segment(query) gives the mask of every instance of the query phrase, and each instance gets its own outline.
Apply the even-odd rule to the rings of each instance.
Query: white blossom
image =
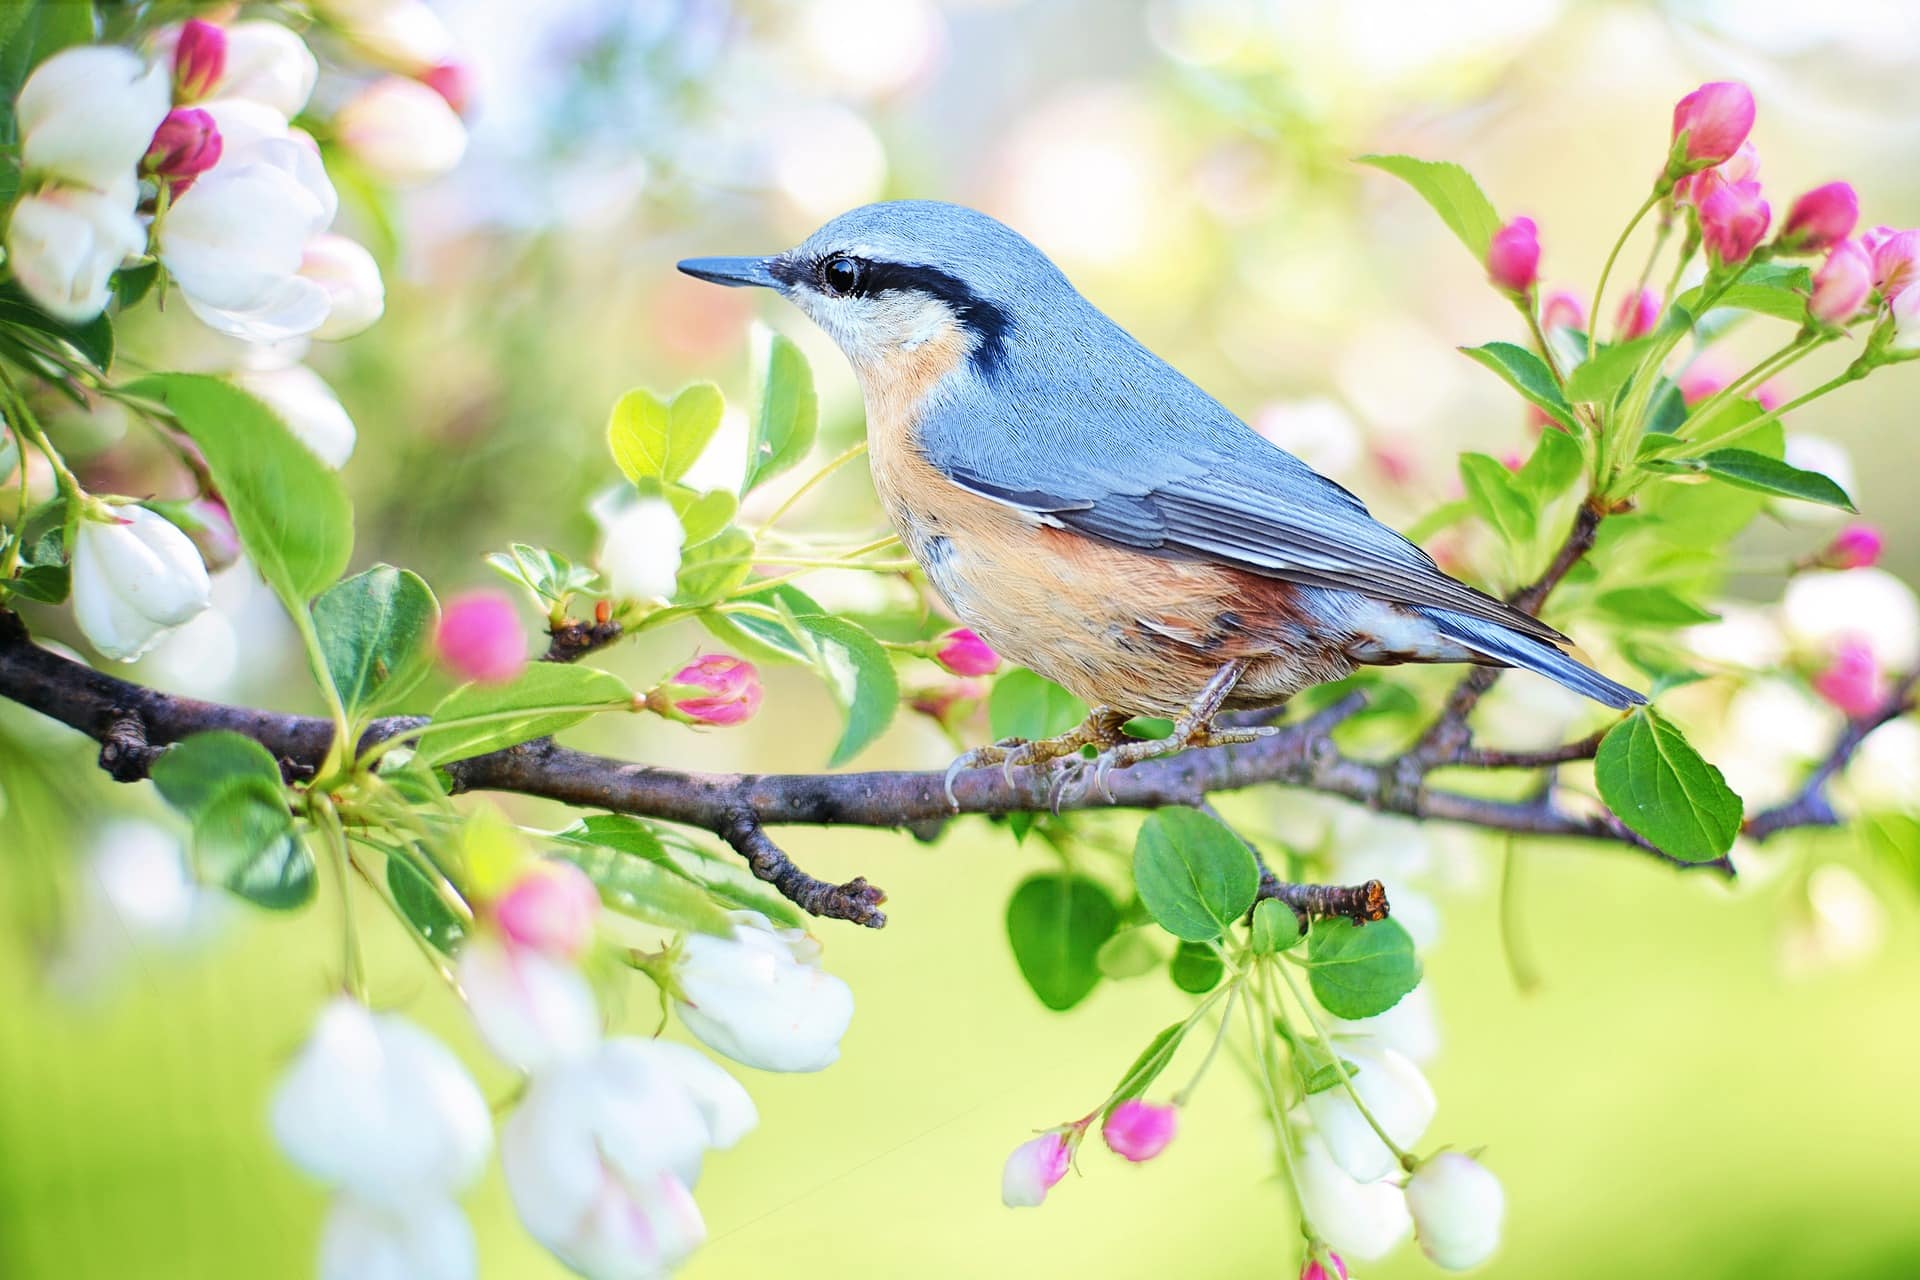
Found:
[[[61,184],[105,191],[131,179],[155,132],[171,107],[170,73],[166,65],[152,64],[125,47],[88,45],[61,50],[37,66],[21,90],[16,108],[22,164],[29,177],[49,178]]]
[[[630,499],[624,492],[616,500],[596,503],[593,513],[603,529],[603,543],[597,562],[611,594],[621,599],[665,600],[674,595],[685,533],[677,515],[668,501],[658,498]]]
[[[1788,585],[1781,604],[1782,623],[1793,644],[1815,662],[1825,662],[1842,640],[1855,637],[1865,643],[1881,668],[1905,672],[1920,663],[1920,607],[1911,588],[1895,576],[1877,567],[1798,573]]]
[[[70,323],[84,322],[102,313],[111,298],[111,275],[127,258],[143,251],[148,238],[135,213],[135,181],[131,169],[107,191],[55,185],[21,197],[13,209],[6,234],[7,264],[23,288],[47,313]]]
[[[336,20],[349,39],[364,55],[395,70],[414,75],[451,60],[455,53],[454,39],[446,26],[431,7],[419,0],[323,0],[321,6]]]
[[[354,422],[326,382],[308,366],[295,364],[284,368],[246,369],[232,374],[232,381],[265,403],[306,447],[330,467],[339,468],[349,460],[358,439]]]
[[[398,1208],[345,1194],[337,1197],[325,1220],[320,1243],[319,1280],[468,1280],[478,1274],[475,1240],[463,1212],[449,1200],[434,1200]]]
[[[1431,1123],[1438,1105],[1433,1090],[1417,1066],[1400,1053],[1384,1047],[1348,1042],[1332,1046],[1351,1065],[1353,1089],[1375,1121],[1402,1149],[1416,1145]],[[1399,1163],[1343,1085],[1307,1095],[1304,1106],[1334,1160],[1352,1177],[1367,1183],[1388,1176]]]
[[[1335,1163],[1317,1134],[1306,1134],[1294,1163],[1305,1214],[1315,1232],[1349,1261],[1375,1261],[1387,1255],[1407,1237],[1414,1226],[1403,1191],[1391,1181],[1357,1182]]]
[[[1505,1194],[1497,1178],[1472,1158],[1456,1152],[1441,1152],[1419,1166],[1408,1181],[1404,1194],[1422,1250],[1440,1267],[1450,1270],[1467,1270],[1487,1260],[1499,1246]]]
[[[468,938],[457,956],[457,977],[476,1025],[488,1048],[507,1063],[525,1071],[541,1071],[592,1054],[600,1036],[600,1017],[591,988],[579,971],[567,963],[531,949],[515,947],[490,934]]]
[[[465,126],[441,94],[417,81],[390,75],[368,86],[341,108],[334,118],[335,135],[342,146],[374,176],[397,185],[417,184],[442,176],[456,166],[464,154],[467,141]]]
[[[731,939],[696,933],[685,941],[673,971],[677,1011],[686,1027],[707,1046],[738,1062],[765,1070],[791,1072],[820,1070],[834,1062],[853,1013],[852,989],[819,966],[819,944],[800,929],[777,929],[759,912],[731,912],[735,925]]]
[[[211,581],[199,553],[185,533],[157,514],[140,506],[109,507],[105,516],[90,513],[79,522],[72,555],[71,578],[75,620],[94,647],[105,656],[129,662],[145,653],[171,628],[183,624],[210,605]]]
[[[1430,984],[1422,982],[1383,1013],[1359,1020],[1333,1019],[1333,1031],[1336,1041],[1353,1036],[1366,1037],[1364,1042],[1397,1052],[1414,1063],[1424,1065],[1437,1056],[1441,1046],[1441,1036]]]
[[[365,248],[351,239],[330,233],[317,236],[305,246],[299,275],[320,285],[327,293],[329,304],[327,318],[312,336],[325,340],[337,340],[355,336],[379,320],[384,311],[385,288],[377,262]]]

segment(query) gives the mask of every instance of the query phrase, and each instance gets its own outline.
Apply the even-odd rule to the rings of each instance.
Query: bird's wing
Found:
[[[972,397],[942,409],[921,431],[922,449],[947,478],[971,491],[1094,538],[1153,554],[1211,561],[1291,582],[1346,591],[1405,605],[1443,609],[1491,621],[1558,646],[1566,639],[1550,626],[1446,575],[1424,551],[1372,517],[1362,500],[1257,434],[1190,382],[1136,346],[1151,364],[1139,364],[1132,379],[1083,378],[1045,393]],[[1152,375],[1151,390],[1142,391],[1139,375]]]

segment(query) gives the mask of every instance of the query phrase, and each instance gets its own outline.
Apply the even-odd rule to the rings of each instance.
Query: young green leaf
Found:
[[[650,824],[626,814],[601,814],[588,816],[552,837],[561,844],[560,855],[574,861],[576,856],[567,846],[595,846],[650,863],[700,888],[724,908],[756,911],[784,927],[805,927],[809,920],[794,905],[757,880],[732,857],[723,858],[690,842],[677,843],[670,849]]]
[[[1077,875],[1040,875],[1029,878],[1018,887],[1009,902],[1006,923],[1011,946],[1022,975],[1045,1006],[1056,1011],[1071,1008],[1091,991],[1101,977],[1096,961],[1101,945],[1115,932],[1120,915],[1109,894],[1096,882]]]
[[[684,549],[676,580],[675,603],[683,605],[702,605],[713,602],[743,582],[751,572],[755,541],[751,534],[737,527],[728,527],[715,536]]]
[[[428,643],[439,618],[439,605],[424,581],[410,572],[383,563],[334,585],[315,599],[311,612],[332,681],[349,713],[355,715],[403,698],[426,674]]]
[[[1631,829],[1671,856],[1689,862],[1711,861],[1727,853],[1739,831],[1743,810],[1742,800],[1728,786],[1719,770],[1700,756],[1676,727],[1650,709],[1643,709],[1618,723],[1603,739],[1595,760],[1596,782],[1604,803]]]
[[[691,384],[679,392],[669,404],[643,388],[630,389],[616,401],[608,419],[607,438],[614,460],[629,480],[638,483],[646,480],[677,481],[701,455],[719,426],[725,405],[718,387],[704,382]]]
[[[1459,165],[1449,162],[1427,161],[1404,155],[1363,155],[1356,161],[1396,176],[1412,187],[1435,211],[1478,261],[1484,265],[1492,237],[1501,224],[1498,214],[1471,175]]]
[[[1176,987],[1190,994],[1204,994],[1216,987],[1224,975],[1224,964],[1218,953],[1207,944],[1182,940],[1178,945],[1169,963],[1169,976]]]
[[[1533,453],[1517,475],[1517,485],[1537,503],[1544,504],[1555,500],[1577,481],[1582,473],[1585,459],[1579,442],[1572,436],[1563,432],[1544,429]]]
[[[1064,733],[1081,723],[1089,712],[1086,704],[1056,684],[1028,670],[1014,667],[998,677],[989,696],[988,713],[990,731],[995,739],[1014,737],[1029,740],[1038,740]]]
[[[1497,341],[1478,347],[1461,347],[1462,353],[1500,376],[1520,395],[1570,431],[1581,430],[1569,404],[1545,363],[1531,351],[1512,343]]]
[[[1609,404],[1628,381],[1652,347],[1654,339],[1649,336],[1603,347],[1591,358],[1574,369],[1568,379],[1567,396],[1571,401]]]
[[[287,909],[303,904],[314,892],[314,870],[310,853],[295,839],[279,766],[269,752],[254,740],[226,730],[193,735],[170,748],[155,761],[150,776],[164,799],[193,823],[193,855],[197,874],[206,882],[218,884],[264,908]]]
[[[567,558],[549,550],[522,543],[512,543],[507,553],[489,553],[485,558],[486,563],[508,580],[525,587],[546,604],[558,603],[576,593],[592,586],[599,576],[596,570],[572,562]]]
[[[1359,926],[1341,917],[1316,921],[1309,932],[1308,951],[1309,983],[1318,1002],[1337,1017],[1354,1021],[1383,1013],[1416,987],[1421,979],[1421,966],[1409,936],[1398,922],[1390,919]]]
[[[791,583],[762,588],[737,598],[722,609],[701,610],[699,620],[717,638],[752,661],[782,663],[805,663],[811,660],[810,650],[791,622],[794,616],[824,613],[818,603]]]
[[[443,902],[423,872],[397,847],[387,846],[386,879],[395,903],[406,920],[436,950],[451,956],[466,935],[467,924]]]
[[[1811,286],[1811,276],[1807,267],[1775,262],[1754,264],[1746,269],[1739,281],[1712,302],[1713,310],[1742,310],[1800,324],[1807,320],[1807,299]],[[1705,300],[1707,286],[1701,284],[1680,295],[1676,302],[1694,312]]]
[[[747,472],[741,487],[742,495],[797,464],[810,451],[817,431],[818,407],[811,368],[797,346],[786,336],[774,333],[770,339],[757,410],[750,435]]]
[[[105,312],[84,323],[70,324],[48,314],[32,301],[13,280],[0,285],[0,326],[15,328],[51,336],[71,347],[102,373],[110,371],[115,349],[113,327]]]
[[[246,554],[290,609],[298,609],[339,577],[350,559],[353,543],[352,511],[339,477],[302,444],[267,405],[229,382],[206,375],[176,373],[148,376],[126,387],[129,393],[164,404],[200,450],[226,504]]]
[[[1143,1095],[1173,1060],[1188,1030],[1187,1023],[1173,1023],[1162,1029],[1136,1058],[1122,1078],[1107,1109],[1107,1114],[1123,1102]]]
[[[1300,919],[1292,907],[1273,898],[1267,898],[1256,902],[1251,923],[1251,942],[1255,954],[1272,954],[1292,948],[1304,937]]]
[[[1101,946],[1095,960],[1101,975],[1114,980],[1123,980],[1141,976],[1155,969],[1168,958],[1164,933],[1152,925],[1138,925],[1120,929]]]
[[[797,615],[792,620],[808,640],[813,663],[845,715],[845,727],[828,763],[832,766],[843,764],[876,739],[889,726],[899,701],[899,683],[886,650],[866,630],[850,620],[826,614]]]
[[[1469,452],[1461,455],[1458,465],[1469,499],[1477,513],[1512,547],[1527,547],[1535,536],[1537,515],[1534,500],[1519,486],[1515,475],[1499,461],[1485,454]]]
[[[1723,448],[1698,457],[1685,459],[1653,458],[1644,463],[1650,470],[1703,473],[1738,487],[1761,493],[1803,500],[1851,512],[1857,509],[1843,488],[1824,474],[1795,467],[1786,462],[1749,449]]]
[[[566,843],[557,852],[561,857],[579,867],[594,882],[609,905],[621,913],[664,928],[693,930],[723,936],[732,933],[733,922],[702,888],[674,870],[603,843]]]
[[[1192,809],[1172,808],[1156,811],[1142,825],[1136,839],[1133,864],[1136,885],[1142,902],[1158,924],[1184,941],[1206,942],[1220,936],[1252,907],[1258,887],[1258,870],[1251,853],[1238,836],[1208,815]]]
[[[597,710],[629,707],[634,694],[618,677],[581,664],[532,663],[513,681],[504,685],[469,684],[456,689],[437,706],[432,715],[433,724],[415,743],[416,758],[427,764],[439,765],[547,736],[585,720]]]
[[[1672,627],[1693,625],[1717,620],[1718,616],[1664,587],[1644,586],[1616,589],[1601,594],[1595,602],[1599,609],[1627,624],[1654,627]]]

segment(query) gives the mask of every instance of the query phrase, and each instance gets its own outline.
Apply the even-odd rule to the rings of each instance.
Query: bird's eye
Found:
[[[834,296],[846,296],[858,293],[863,285],[865,276],[865,264],[853,257],[841,255],[825,260],[820,269],[820,278],[827,292]]]

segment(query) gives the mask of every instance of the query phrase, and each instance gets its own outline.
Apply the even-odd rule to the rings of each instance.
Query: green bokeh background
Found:
[[[1361,466],[1347,477],[1386,516],[1404,520],[1444,492],[1458,449],[1522,447],[1525,429],[1494,383],[1459,361],[1436,415],[1406,413],[1450,345],[1513,336],[1511,313],[1411,198],[1343,162],[1369,149],[1465,160],[1505,210],[1539,218],[1554,280],[1585,280],[1662,154],[1671,99],[1706,77],[1741,74],[1755,82],[1775,212],[1801,187],[1849,176],[1876,222],[1914,223],[1913,87],[1809,17],[1800,43],[1746,39],[1785,6],[1540,3],[1538,21],[1388,75],[1374,55],[1431,3],[1383,7],[1376,37],[1326,35],[1330,16],[1208,68],[1169,54],[1169,3],[943,4],[944,56],[916,86],[853,106],[888,148],[887,195],[940,195],[1004,209],[1008,140],[1082,89],[1127,104],[1154,130],[1153,236],[1103,261],[1064,261],[1097,301],[1242,411],[1274,398],[1331,394],[1427,468],[1404,493]],[[1794,838],[1781,871],[1732,888],[1614,851],[1523,843],[1512,911],[1539,987],[1519,990],[1502,940],[1493,848],[1473,890],[1441,891],[1446,937],[1424,957],[1444,1026],[1433,1142],[1483,1148],[1509,1190],[1508,1243],[1486,1274],[1503,1277],[1913,1276],[1920,1273],[1920,1018],[1913,888],[1836,834]],[[854,986],[859,1008],[840,1063],[817,1077],[748,1076],[763,1123],[738,1149],[712,1156],[697,1192],[713,1238],[686,1270],[696,1280],[754,1276],[1291,1276],[1298,1236],[1252,1088],[1225,1058],[1162,1159],[1133,1168],[1092,1143],[1042,1211],[1009,1212],[998,1203],[999,1165],[1015,1143],[1096,1103],[1148,1038],[1191,1006],[1160,974],[1101,988],[1071,1014],[1048,1014],[1022,985],[1003,938],[1003,906],[1022,877],[1057,865],[1047,852],[970,821],[931,846],[888,832],[790,831],[782,840],[814,874],[885,884],[892,923],[880,934],[823,924],[829,966]],[[43,980],[61,892],[94,815],[152,799],[91,774],[86,752],[12,714],[0,726],[72,787],[43,822],[0,821],[0,1102],[0,1277],[79,1279],[309,1275],[324,1198],[273,1151],[262,1125],[269,1087],[339,978],[335,901],[284,920],[242,916],[192,957],[143,956],[94,999],[57,996]],[[745,320],[759,313],[815,353],[834,441],[859,430],[846,369],[796,317],[757,301],[690,290],[668,267],[676,256],[787,245],[818,220],[786,192],[715,190],[662,171],[615,219],[418,233],[390,274],[390,315],[371,335],[316,359],[361,425],[361,447],[346,473],[360,510],[358,565],[387,558],[422,569],[443,593],[485,580],[477,557],[515,537],[585,551],[584,498],[612,478],[598,441],[606,404],[625,386],[711,376],[744,393]],[[832,707],[803,674],[771,672],[767,708],[747,731],[697,736],[671,726],[621,725],[585,741],[622,754],[718,768],[817,769],[832,743]],[[1856,453],[1861,507],[1888,529],[1895,571],[1918,571],[1909,408],[1916,372],[1903,369],[1800,416]],[[1804,912],[1803,868],[1831,858],[1859,869],[1887,913],[1882,945],[1850,966],[1787,978],[1782,941]],[[511,1089],[406,941],[382,920],[371,938],[375,1000],[416,1017],[455,1044],[496,1100]],[[496,1172],[466,1198],[488,1278],[560,1274],[517,1226]],[[1230,216],[1193,194],[1217,158],[1252,166],[1252,212]],[[784,48],[805,5],[731,5],[747,48]],[[903,724],[857,763],[925,767],[947,749],[924,724]],[[875,517],[863,477],[853,474],[809,511],[817,527],[866,528]],[[619,651],[613,667],[645,683],[702,641],[684,632]],[[255,661],[228,695],[300,706],[299,684]],[[1820,535],[1769,525],[1743,551],[1797,554]],[[449,4],[455,33],[511,23],[498,5]],[[1411,1245],[1367,1276],[1435,1275]],[[652,1030],[639,979],[622,1025]],[[515,816],[558,826],[559,810],[524,803]],[[605,65],[584,58],[576,71],[583,100]],[[1251,4],[1256,13],[1342,8]],[[1830,26],[1859,33],[1842,2]]]

